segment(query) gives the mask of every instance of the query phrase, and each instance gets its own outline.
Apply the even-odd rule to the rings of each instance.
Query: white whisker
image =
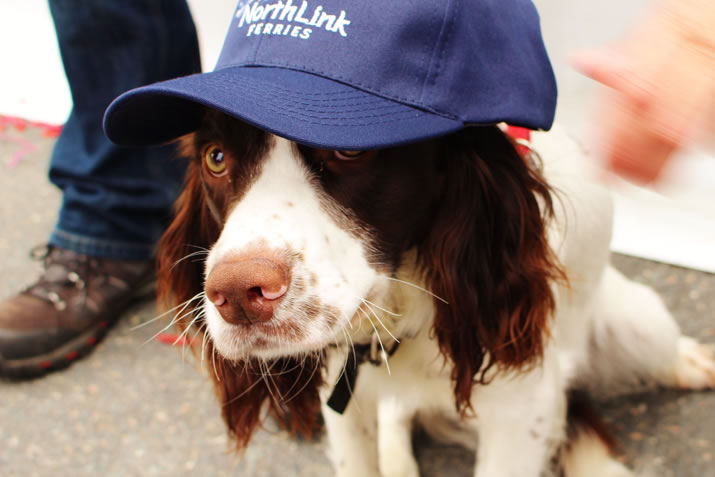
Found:
[[[406,281],[391,277],[379,275],[377,277],[386,279],[390,280],[410,286],[424,292],[433,297],[443,302],[444,303],[449,305],[449,302],[443,298],[422,287],[412,283]]]
[[[270,371],[267,364],[263,358],[259,362],[259,369],[261,372],[261,376],[265,383],[268,391],[275,403],[279,404],[282,400],[279,389],[275,386],[275,382],[270,375]],[[279,401],[270,386],[269,378],[276,388],[276,391],[281,399]],[[264,369],[264,364],[265,366],[265,372]]]
[[[205,348],[207,340],[208,339],[210,339],[208,332],[209,332],[208,326],[206,326],[205,329],[203,338],[202,342],[201,355],[201,361],[203,362],[205,358]]]
[[[201,329],[199,326],[197,329],[193,336],[194,337],[189,338],[189,331],[194,325],[197,321],[205,317],[205,309],[202,309],[192,321],[185,329],[185,339],[182,345],[182,363],[185,359],[185,351],[187,347],[191,347],[199,333],[201,333]],[[182,335],[176,340],[179,341]]]
[[[390,311],[366,299],[362,299],[362,301],[375,307],[384,312],[396,317],[401,317],[402,315],[401,314]]]
[[[205,292],[202,291],[196,295],[192,298],[184,302],[183,306],[180,311],[176,314],[169,324],[164,327],[143,343],[142,346],[153,340],[160,334],[166,331],[185,316],[189,315],[195,312],[195,308],[184,314],[184,312],[189,305],[198,298],[202,298],[205,296]]]
[[[291,396],[290,393],[298,382],[304,370],[304,360],[303,363],[301,363],[299,375],[296,378],[291,386],[286,393],[287,394],[285,395],[290,397],[285,401],[283,402],[287,402],[295,396]]]
[[[346,337],[346,341],[349,341],[349,343],[345,343],[349,345],[349,352],[352,351],[354,360],[357,362],[357,358],[354,343],[349,333],[348,334],[344,328],[342,330],[345,337]]]
[[[192,326],[200,319],[206,316],[206,311],[204,307],[198,308],[193,310],[192,313],[197,313],[194,317],[184,329],[174,343],[175,345],[182,337],[187,338]]]
[[[379,323],[383,328],[395,342],[399,343],[400,342],[390,331],[385,325],[376,313],[368,303],[364,300],[363,301],[364,303],[372,313]]]
[[[183,245],[187,247],[191,247],[207,252],[211,251],[207,248],[202,246],[200,246],[193,244],[185,244]]]
[[[174,271],[172,270],[181,262],[189,258],[197,256],[202,256],[208,255],[209,251],[207,250],[202,250],[194,252],[193,252],[179,259],[171,266],[170,271]]]
[[[257,384],[261,382],[261,379],[256,379],[250,386],[241,393],[228,401],[224,404],[224,406],[228,405],[234,402],[242,397],[253,389]],[[244,366],[244,372],[246,372],[246,368]]]
[[[321,360],[317,359],[315,360],[316,364],[310,377],[309,378],[301,388],[292,396],[288,399],[283,402],[287,402],[300,394],[308,385],[312,380],[315,375],[315,374],[320,367],[320,361]]]
[[[203,298],[204,292],[202,291],[193,297],[158,315],[150,319],[131,328],[130,327],[130,332],[140,328],[152,323],[157,320],[163,317],[181,307],[186,307],[190,303],[198,298]]]
[[[217,380],[219,382],[221,381],[219,376],[218,375],[216,367],[216,363],[215,359],[216,355],[216,351],[215,348],[212,347],[212,361],[214,373]]]
[[[384,346],[378,331],[374,324],[367,314],[365,315],[368,319],[374,330],[376,336],[380,345],[382,351],[381,355],[385,364],[389,375],[391,376],[391,372],[387,358],[387,354],[385,350]]]

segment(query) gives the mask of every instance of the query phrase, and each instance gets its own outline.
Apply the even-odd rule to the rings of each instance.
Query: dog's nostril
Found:
[[[247,290],[247,295],[250,301],[251,300],[259,299],[263,298],[263,296],[262,291],[260,287],[254,287]]]
[[[281,284],[280,288],[276,291],[270,291],[264,288],[258,288],[258,293],[264,298],[268,300],[275,300],[281,297],[286,293],[287,289],[287,284]]]
[[[218,292],[212,300],[213,304],[216,306],[221,306],[226,303],[226,297]]]

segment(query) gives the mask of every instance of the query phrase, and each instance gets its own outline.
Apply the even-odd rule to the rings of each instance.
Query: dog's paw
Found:
[[[675,376],[676,384],[679,388],[693,390],[715,389],[715,354],[711,348],[698,342],[694,339],[686,336],[681,336],[678,341],[678,361],[675,371]]]

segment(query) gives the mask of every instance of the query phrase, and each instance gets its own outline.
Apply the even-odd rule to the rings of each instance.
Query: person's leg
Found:
[[[150,282],[153,269],[151,258],[154,244],[162,232],[183,175],[183,166],[170,146],[148,150],[119,148],[109,142],[102,132],[102,116],[110,101],[126,90],[148,83],[200,71],[196,34],[188,7],[180,0],[49,0],[74,105],[72,112],[54,149],[50,169],[50,178],[63,192],[62,207],[45,256],[45,271],[39,280],[20,294],[0,303],[0,372],[13,377],[28,377],[61,367],[89,351],[132,300],[138,296]]]
[[[49,244],[96,257],[120,259],[146,259],[151,257],[154,245],[162,232],[183,175],[173,147],[130,149],[117,147],[107,139],[101,127],[104,110],[115,97],[132,88],[160,80],[198,72],[200,68],[196,35],[187,5],[182,0],[49,0],[66,74],[71,89],[74,107],[54,150],[50,167],[50,180],[63,190],[63,200],[56,228]]]

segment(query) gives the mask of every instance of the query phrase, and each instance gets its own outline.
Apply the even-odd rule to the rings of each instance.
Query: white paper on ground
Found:
[[[715,273],[715,155],[702,150],[689,149],[675,159],[656,191],[635,186],[624,181],[618,181],[613,184],[616,206],[614,236],[612,246],[614,251],[709,272]]]

